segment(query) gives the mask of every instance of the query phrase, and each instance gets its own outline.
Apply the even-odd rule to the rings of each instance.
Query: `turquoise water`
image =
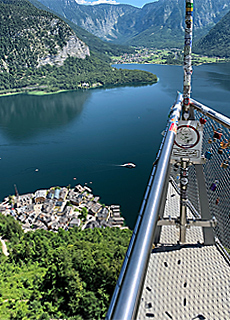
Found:
[[[39,96],[21,95],[0,98],[0,166],[1,170],[0,199],[14,192],[14,183],[20,193],[33,192],[38,189],[57,185],[62,186],[87,183],[93,190],[93,194],[101,196],[101,202],[108,204],[120,204],[123,215],[126,219],[127,224],[132,228],[135,222],[151,169],[162,137],[161,132],[165,128],[168,110],[175,99],[177,90],[182,90],[183,67],[176,66],[154,65],[116,65],[116,67],[147,70],[156,74],[159,79],[158,84],[134,87],[128,86],[61,93],[56,95]],[[230,98],[230,64],[215,64],[195,67],[193,77],[193,98],[230,116],[229,102]],[[127,162],[133,162],[138,166],[132,170],[118,166]]]

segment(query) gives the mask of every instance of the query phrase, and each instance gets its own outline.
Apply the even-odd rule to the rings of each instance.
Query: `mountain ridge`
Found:
[[[196,43],[194,45],[193,51],[198,54],[200,53],[208,55],[206,56],[210,56],[223,57],[230,58],[230,10],[209,32],[206,36],[203,37]]]
[[[184,27],[184,0],[161,0],[144,5],[141,9],[128,5],[99,4],[95,6],[90,6],[78,4],[73,0],[66,1],[64,0],[37,0],[41,3],[53,10],[63,15],[71,21],[79,26],[96,35],[102,39],[114,43],[138,46],[146,43],[150,46],[160,47],[169,45],[181,47],[183,43]],[[198,39],[205,35],[230,9],[230,0],[203,0],[201,1],[194,1],[194,38]]]
[[[37,0],[29,0],[29,2],[39,9],[50,12],[51,13],[56,15],[68,24],[75,33],[79,39],[80,39],[85,42],[89,46],[91,54],[95,54],[99,57],[108,62],[110,62],[110,56],[118,56],[124,53],[134,53],[134,49],[131,48],[131,47],[120,45],[119,46],[111,43],[106,42],[102,40],[96,36],[72,22],[68,19],[60,14],[47,7]]]

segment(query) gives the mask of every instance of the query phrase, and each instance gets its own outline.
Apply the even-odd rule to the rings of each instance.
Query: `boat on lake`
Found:
[[[137,166],[133,163],[126,163],[120,166],[125,167],[131,169],[136,167]]]

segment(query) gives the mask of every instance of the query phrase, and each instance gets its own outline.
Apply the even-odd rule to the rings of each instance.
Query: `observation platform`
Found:
[[[230,181],[230,119],[214,110],[192,99],[193,120],[179,120],[181,111],[181,95],[179,94],[175,103],[170,110],[168,122],[149,180],[134,230],[107,315],[106,320],[142,320],[146,319],[169,320],[230,320],[230,257],[226,250],[230,248],[230,203],[229,199]]]
[[[203,237],[202,227],[195,227],[191,226],[186,232],[186,242],[183,244],[179,244],[179,228],[170,225],[168,226],[162,226],[160,241],[152,251],[149,262],[138,311],[136,319],[181,320],[205,319],[210,320],[230,320],[230,270],[229,265],[217,245],[203,245],[204,240]],[[167,193],[167,198],[163,218],[177,218],[180,214],[180,196],[170,182]],[[193,218],[192,212],[187,208],[187,214],[188,218]]]
[[[230,118],[214,110],[191,98],[192,52],[193,0],[185,0],[185,9],[184,75],[183,88],[183,95],[178,92],[176,101],[170,109],[167,124],[159,150],[155,159],[137,220],[105,320],[139,320],[146,319],[169,320],[230,320],[230,257],[225,248],[230,249],[230,203],[229,199],[230,181]]]

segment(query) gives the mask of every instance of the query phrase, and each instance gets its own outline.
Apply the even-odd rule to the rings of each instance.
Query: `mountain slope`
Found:
[[[80,5],[74,0],[67,0],[69,1],[61,0],[37,0],[44,5],[61,15],[67,18],[74,23],[90,32],[104,40],[116,39],[120,30],[116,29],[119,25],[122,16],[122,24],[125,25],[120,27],[125,31],[132,35],[133,34],[133,30],[127,28],[135,22],[136,16],[141,9],[128,5],[115,5],[105,4],[93,6]]]
[[[38,0],[42,3],[59,14],[67,18],[79,26],[96,35],[102,39],[108,41],[115,43],[133,45],[144,45],[160,47],[173,46],[182,46],[183,42],[184,26],[184,0],[160,0],[156,2],[146,4],[143,8],[138,8],[128,5],[116,5],[102,4],[94,6],[79,5],[73,0]],[[197,39],[206,34],[230,9],[230,0],[194,0],[194,35]]]
[[[61,20],[47,12],[42,12],[38,10],[28,2],[23,0],[11,1],[0,1],[0,35],[1,39],[0,50],[0,70],[9,72],[9,70],[14,71],[26,67],[38,67],[42,65],[51,64],[63,65],[68,56],[84,59],[90,55],[89,48],[85,43],[78,39],[70,27]]]
[[[109,62],[110,60],[109,56],[118,56],[123,54],[124,53],[134,53],[134,49],[130,47],[122,45],[116,45],[102,40],[93,34],[75,24],[68,19],[64,16],[47,7],[41,3],[37,0],[29,0],[29,2],[39,9],[44,10],[59,16],[62,20],[66,22],[80,39],[82,40],[89,46],[91,53],[94,53],[101,58]]]
[[[202,38],[196,43],[195,44],[193,50],[196,53],[202,53],[207,55],[208,56],[212,56],[225,57],[229,58],[230,56],[230,11],[229,11],[214,28],[212,28],[206,36]]]
[[[0,35],[1,39],[0,48],[0,89],[1,93],[12,92],[22,92],[36,90],[47,92],[70,89],[76,89],[84,87],[99,86],[107,84],[140,83],[150,83],[158,81],[156,76],[147,72],[131,70],[119,70],[112,68],[109,64],[95,56],[91,56],[89,48],[83,41],[79,39],[67,24],[55,15],[46,11],[40,10],[35,7],[27,0],[0,0]]]

